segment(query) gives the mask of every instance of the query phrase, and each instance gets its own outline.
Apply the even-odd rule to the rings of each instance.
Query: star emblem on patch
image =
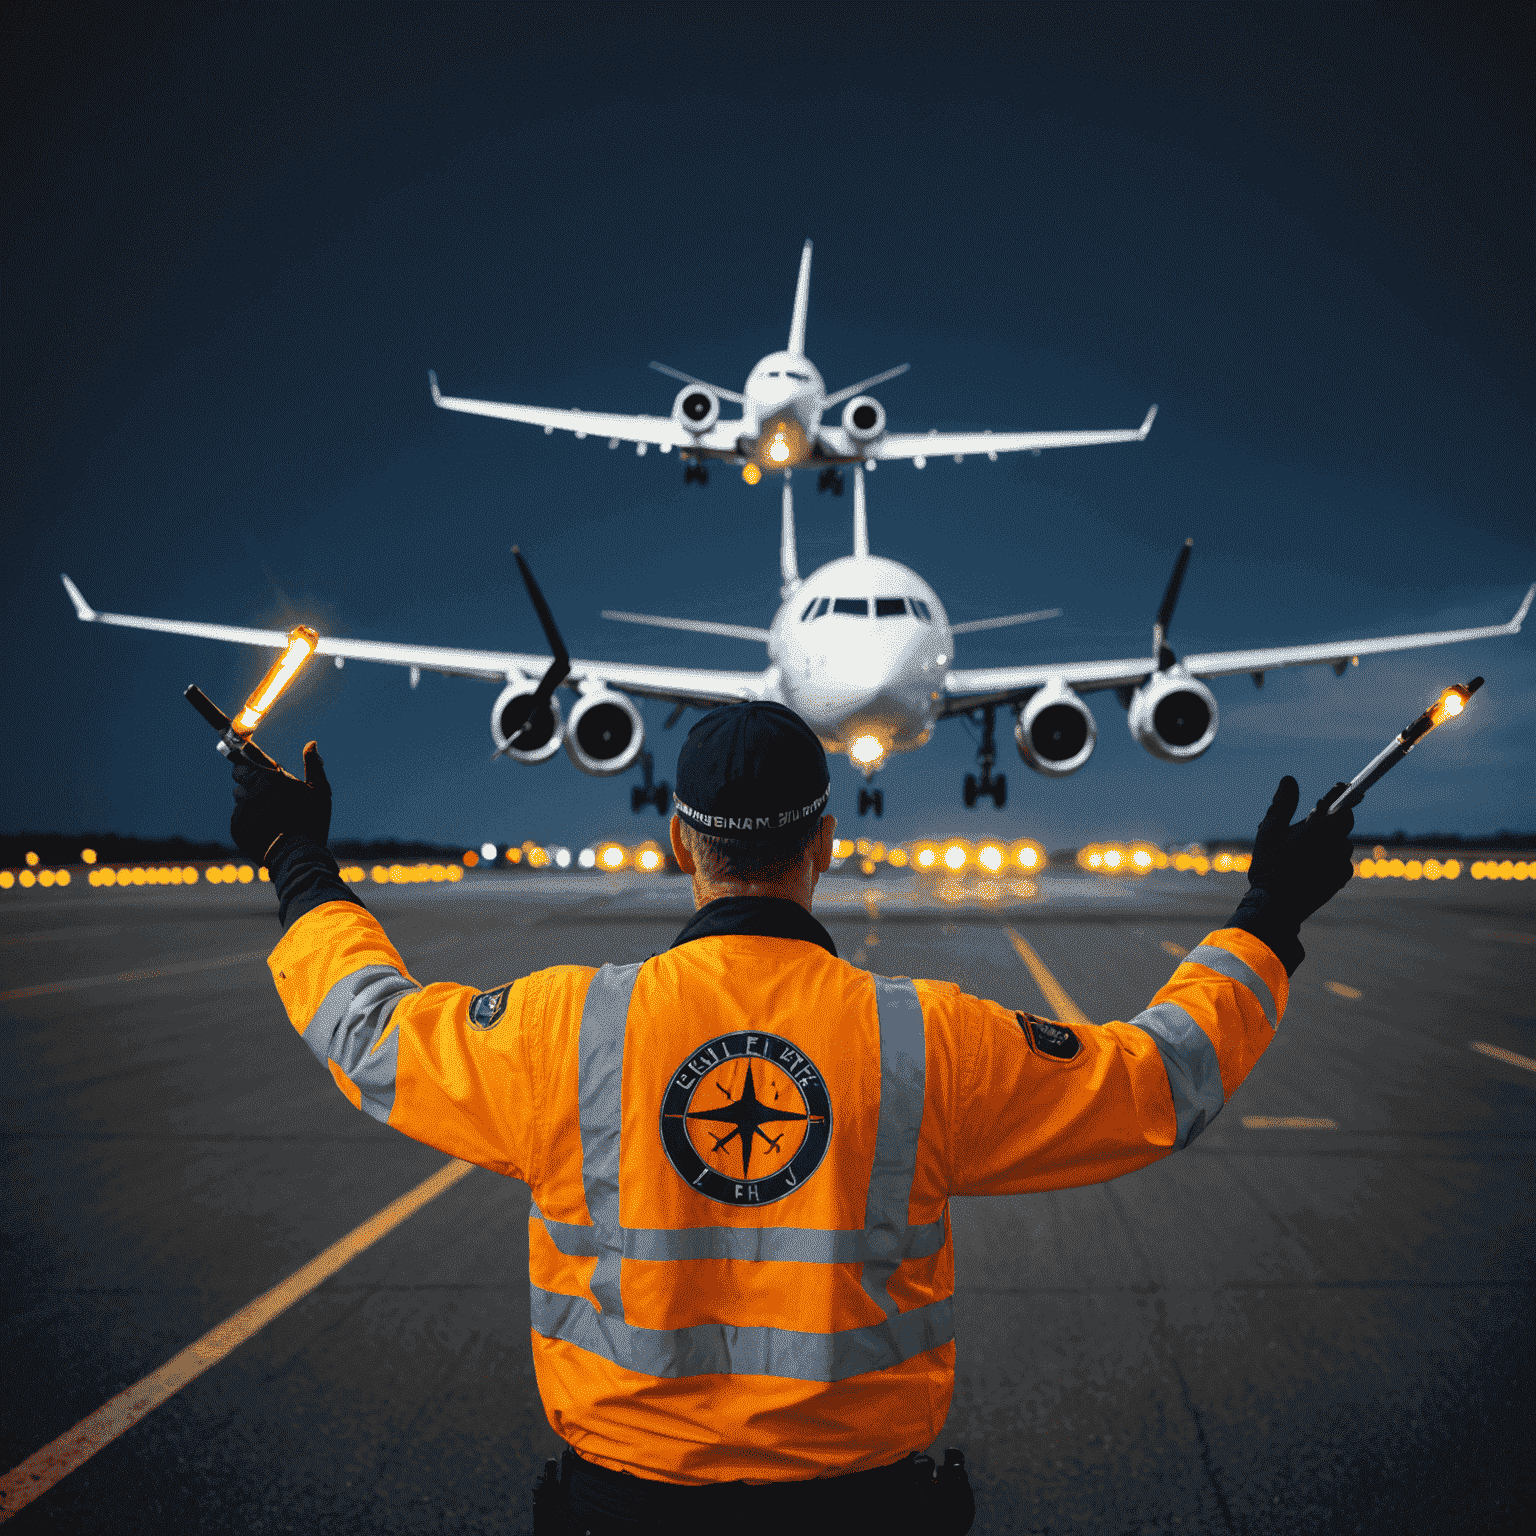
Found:
[[[671,1076],[663,1101],[660,1130],[667,1157],[681,1178],[705,1197],[729,1205],[769,1204],[797,1191],[819,1167],[830,1140],[832,1117],[826,1085],[814,1063],[792,1042],[771,1033],[737,1032],[715,1038],[690,1055]]]

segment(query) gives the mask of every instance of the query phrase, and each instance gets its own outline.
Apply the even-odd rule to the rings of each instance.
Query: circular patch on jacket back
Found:
[[[673,1167],[688,1184],[711,1199],[729,1205],[764,1205],[793,1193],[818,1169],[829,1143],[832,1120],[828,1092],[819,1070],[796,1046],[779,1036],[762,1033],[733,1033],[718,1037],[694,1052],[674,1073],[662,1102],[661,1139]]]

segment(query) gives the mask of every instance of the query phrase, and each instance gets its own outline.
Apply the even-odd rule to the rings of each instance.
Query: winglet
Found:
[[[442,402],[442,398],[435,370],[429,370],[429,382],[432,396],[434,403],[440,406]]]
[[[88,604],[78,588],[65,573],[61,578],[66,591],[74,606],[78,619],[85,622],[95,621],[98,615]],[[1531,598],[1527,595],[1527,608]],[[1522,608],[1520,618],[1526,611]]]
[[[1528,589],[1518,611],[1508,625],[1508,633],[1513,634],[1519,633],[1523,622],[1531,607],[1533,598],[1536,594],[1536,583],[1533,583]]]
[[[1159,407],[1154,403],[1150,408],[1141,426],[1138,430],[1138,440],[1144,440],[1149,435]]]

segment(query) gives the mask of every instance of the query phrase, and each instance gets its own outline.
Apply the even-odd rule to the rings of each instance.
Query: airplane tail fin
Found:
[[[796,290],[791,328],[787,351],[796,356],[804,356],[806,323],[807,317],[812,255],[812,241],[807,239],[803,249]]]
[[[781,598],[786,600],[802,585],[798,569],[792,490],[790,482],[786,475],[782,493],[781,570]]]

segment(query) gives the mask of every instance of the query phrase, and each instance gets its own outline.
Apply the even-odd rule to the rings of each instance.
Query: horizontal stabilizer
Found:
[[[609,620],[721,636],[765,643],[770,639],[770,630],[726,623],[644,615],[619,611],[603,610],[601,616]]]
[[[881,373],[839,390],[825,397],[822,402],[823,409],[829,409],[880,384],[900,376],[910,370],[911,364],[904,363]]]
[[[744,396],[737,392],[713,384],[682,372],[669,366],[653,360],[647,365],[652,369],[686,384],[700,385],[710,389],[722,399],[738,404],[744,403]]]
[[[1003,628],[1060,617],[1064,610],[1057,608],[975,621],[967,621],[949,626],[951,633],[955,635]]]

